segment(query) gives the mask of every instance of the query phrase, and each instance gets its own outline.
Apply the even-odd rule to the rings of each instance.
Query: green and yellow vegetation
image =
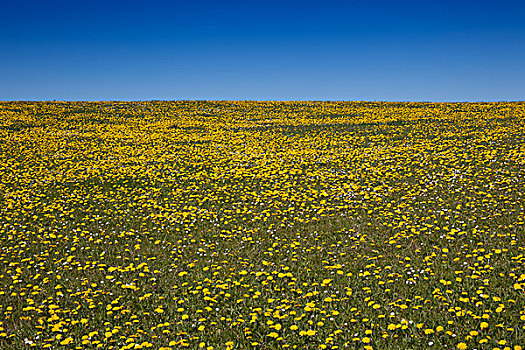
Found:
[[[251,349],[521,349],[525,342],[525,103],[239,102],[180,101],[176,102],[97,102],[59,103],[3,102],[0,106],[0,349]]]

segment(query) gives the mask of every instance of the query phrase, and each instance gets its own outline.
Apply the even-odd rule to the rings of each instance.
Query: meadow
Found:
[[[525,103],[252,102],[248,101],[153,101],[141,102],[1,102],[0,111],[0,349],[368,349],[483,349],[520,350],[525,344]]]

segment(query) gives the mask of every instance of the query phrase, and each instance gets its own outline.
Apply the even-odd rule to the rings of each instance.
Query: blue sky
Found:
[[[399,101],[484,101],[525,100],[525,5],[517,1],[406,1],[307,1],[197,1],[53,1],[5,0],[0,8],[0,100],[168,100],[187,99],[210,100],[370,100]]]

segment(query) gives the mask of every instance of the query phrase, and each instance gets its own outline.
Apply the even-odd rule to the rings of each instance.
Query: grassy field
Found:
[[[0,349],[177,349],[185,347],[192,349],[521,349],[525,344],[525,103],[235,102],[180,101],[176,102],[132,102],[54,103],[0,102]]]

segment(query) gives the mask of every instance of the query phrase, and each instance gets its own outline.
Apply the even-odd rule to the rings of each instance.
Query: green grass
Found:
[[[137,349],[141,348],[270,349],[292,348],[303,349],[519,349],[525,342],[524,196],[525,192],[525,103],[385,103],[315,102],[158,101],[135,103],[0,103],[0,151],[0,349]]]

